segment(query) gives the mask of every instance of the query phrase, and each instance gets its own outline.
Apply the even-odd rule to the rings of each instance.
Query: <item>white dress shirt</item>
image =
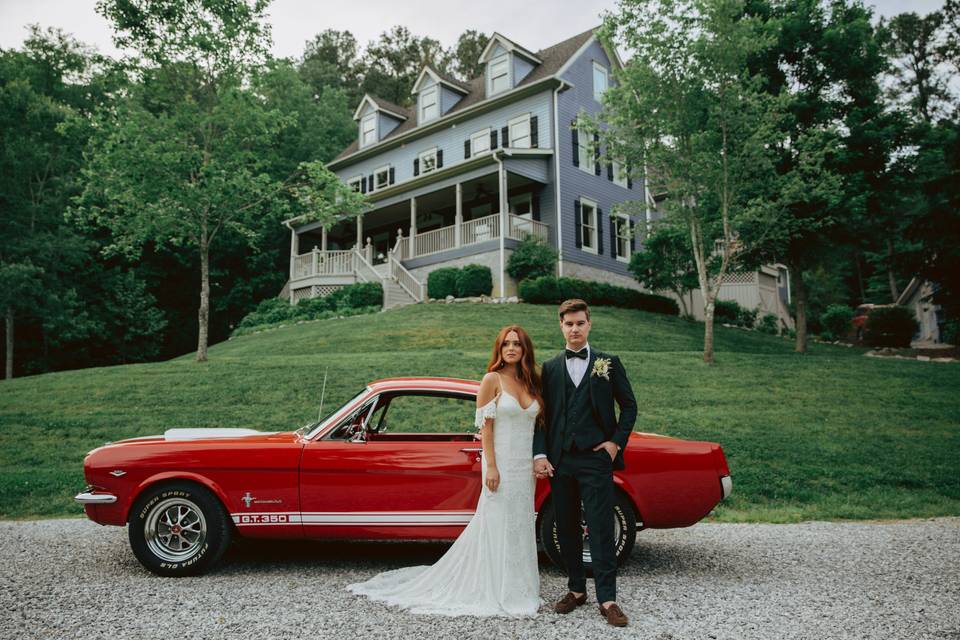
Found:
[[[565,358],[566,369],[575,386],[579,387],[586,372],[590,359],[590,347],[588,343],[576,352],[587,350],[587,359],[573,358]],[[544,454],[538,454],[534,456],[534,460],[548,457]],[[568,344],[564,348],[573,351]]]

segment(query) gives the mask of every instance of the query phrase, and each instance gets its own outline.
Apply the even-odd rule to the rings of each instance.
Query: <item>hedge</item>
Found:
[[[903,306],[873,308],[869,311],[864,328],[864,340],[868,345],[878,347],[909,347],[912,339],[918,329],[918,324],[910,310]]]
[[[506,271],[515,281],[520,282],[527,279],[551,275],[554,273],[558,255],[556,251],[539,238],[531,235],[524,239],[516,246],[506,264]]]
[[[461,297],[472,297],[492,294],[493,287],[491,270],[487,266],[472,264],[459,268],[450,267],[434,270],[428,274],[427,285],[427,294],[429,298],[443,299],[448,296]]]
[[[427,293],[428,297],[436,299],[444,299],[449,295],[456,296],[457,287],[456,286],[457,274],[460,269],[453,267],[436,269],[428,274],[427,285]]]
[[[291,321],[311,320],[340,315],[352,310],[369,309],[377,310],[382,307],[383,291],[381,283],[359,283],[341,288],[326,296],[302,300],[295,305],[290,304],[286,299],[272,298],[263,301],[237,325],[237,330],[247,330],[254,327],[278,324]],[[232,335],[241,335],[235,330]]]
[[[526,302],[536,304],[558,304],[567,299],[578,298],[585,300],[589,304],[614,306],[670,315],[678,315],[679,309],[676,301],[668,297],[645,293],[629,288],[616,286],[606,283],[568,278],[557,278],[550,275],[538,278],[525,280],[519,283],[519,295]]]

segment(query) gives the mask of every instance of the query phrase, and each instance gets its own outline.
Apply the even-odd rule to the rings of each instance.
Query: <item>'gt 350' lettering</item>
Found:
[[[255,515],[241,514],[239,521],[240,524],[252,524],[275,523],[289,523],[288,515],[282,514],[253,514]]]

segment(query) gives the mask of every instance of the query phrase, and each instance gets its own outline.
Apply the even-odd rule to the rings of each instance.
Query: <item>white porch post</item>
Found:
[[[327,251],[328,247],[328,232],[325,226],[322,228],[321,249],[323,251]]]
[[[461,226],[463,221],[462,210],[462,183],[458,182],[455,187],[456,196],[455,197],[455,218],[454,241],[455,248],[459,248],[462,243],[462,231]]]
[[[506,197],[506,173],[503,165],[502,160],[498,160],[498,180],[499,202],[500,211],[499,214],[500,227],[499,238],[499,297],[505,297],[505,236],[507,232]]]
[[[362,215],[358,215],[356,219],[356,231],[357,235],[356,246],[357,251],[361,250],[363,246],[363,228]]]
[[[408,257],[414,257],[416,254],[415,237],[416,239],[417,229],[416,225],[417,209],[416,198],[414,197],[410,199],[410,223],[409,248]]]
[[[293,281],[295,270],[296,257],[299,252],[299,238],[295,230],[291,226],[291,237],[290,270],[289,280]],[[294,299],[293,287],[289,286],[289,302],[293,305]]]

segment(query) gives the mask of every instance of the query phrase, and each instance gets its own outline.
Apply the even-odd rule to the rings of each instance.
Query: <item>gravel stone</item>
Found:
[[[960,640],[960,517],[892,522],[773,524],[700,524],[686,529],[640,532],[631,560],[619,571],[618,600],[632,622],[625,630],[608,627],[598,613],[591,580],[588,604],[565,616],[554,614],[548,605],[565,592],[565,576],[541,558],[541,594],[546,603],[534,619],[454,618],[410,614],[348,593],[344,586],[390,568],[434,562],[449,546],[442,543],[372,543],[239,541],[215,571],[199,578],[160,578],[145,571],[131,554],[125,530],[76,519],[0,522],[0,638],[145,638],[168,637],[213,638],[448,638],[456,640],[502,638],[646,638],[657,640],[932,638]]]

